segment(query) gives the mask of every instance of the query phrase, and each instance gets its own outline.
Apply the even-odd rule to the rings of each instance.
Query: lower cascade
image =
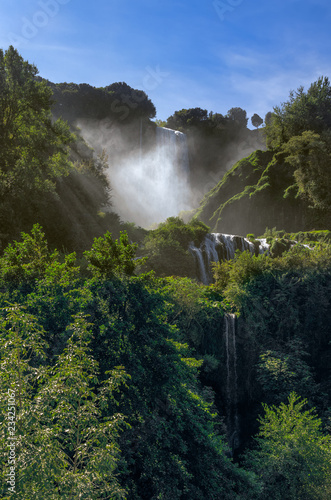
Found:
[[[227,376],[226,385],[226,402],[227,424],[227,428],[228,442],[231,454],[239,447],[240,443],[239,434],[240,430],[238,412],[238,386],[237,363],[236,329],[236,318],[234,314],[226,314],[224,318],[224,332],[226,356],[226,372]]]
[[[198,271],[198,277],[203,284],[207,285],[213,282],[212,270],[211,263],[233,259],[235,255],[236,250],[245,251],[249,250],[252,255],[259,253],[262,254],[268,250],[269,246],[264,239],[256,240],[256,244],[252,243],[246,238],[234,235],[219,233],[208,233],[198,249],[192,242],[189,247],[189,252],[195,257]]]

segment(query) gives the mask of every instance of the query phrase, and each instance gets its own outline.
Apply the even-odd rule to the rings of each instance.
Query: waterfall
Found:
[[[259,243],[257,247],[246,238],[235,235],[216,233],[208,233],[198,249],[193,242],[189,245],[189,250],[194,257],[195,257],[198,270],[198,275],[201,282],[206,285],[210,284],[213,280],[211,263],[233,259],[235,256],[236,249],[242,252],[247,250],[254,256],[257,252],[256,248],[258,249],[258,253],[264,253],[269,250],[269,246],[265,240],[255,240]]]
[[[266,240],[265,238],[261,239],[256,240],[259,241],[260,245],[259,246],[259,253],[262,254],[268,251],[269,249],[269,245]]]
[[[157,127],[156,132],[156,141],[160,159],[163,160],[165,155],[169,158],[176,168],[179,175],[187,175],[189,172],[189,160],[187,140],[186,135],[182,132],[163,127]]]
[[[143,133],[142,118],[140,121],[139,142],[139,149],[140,165],[142,161],[143,145]]]
[[[227,424],[227,432],[229,445],[232,455],[235,449],[239,448],[239,431],[240,433],[238,410],[238,386],[237,363],[236,329],[236,318],[234,314],[226,314],[224,318],[225,352],[226,350],[226,369],[227,373],[226,380],[226,402]]]
[[[142,119],[139,125],[139,147],[121,161],[111,172],[111,182],[115,193],[114,198],[114,208],[123,220],[128,220],[145,227],[164,221],[168,217],[175,216],[181,211],[191,209],[189,178],[189,157],[186,136],[181,132],[161,127],[155,127],[154,144],[151,140],[150,130],[144,132]]]
[[[191,243],[189,247],[189,250],[191,253],[195,258],[198,264],[199,274],[200,280],[201,280],[203,284],[209,284],[210,282],[210,278],[208,274],[207,276],[207,268],[205,265],[203,258],[203,254],[200,250],[199,248],[195,247],[193,243]]]
[[[181,169],[185,174],[189,174],[189,158],[188,149],[187,138],[186,134],[176,131],[177,156],[177,160],[179,164]]]

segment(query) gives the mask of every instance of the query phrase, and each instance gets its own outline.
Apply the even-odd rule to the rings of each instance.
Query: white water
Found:
[[[113,193],[114,208],[119,214],[123,220],[133,222],[144,227],[148,227],[152,224],[160,222],[171,216],[177,216],[180,211],[190,209],[189,166],[189,160],[186,136],[181,132],[161,127],[156,128],[155,146],[147,151],[145,150],[142,129],[140,124],[139,139],[139,147],[130,157],[120,162],[111,169],[110,176]]]
[[[253,256],[255,253],[255,245],[246,238],[234,235],[218,233],[208,233],[198,249],[192,242],[189,247],[189,250],[196,260],[199,278],[202,283],[207,285],[213,282],[211,263],[233,259],[237,250],[244,251],[249,251]],[[259,243],[258,253],[263,253],[267,251],[269,247],[265,240],[257,240]]]
[[[270,246],[267,242],[265,238],[261,239],[259,239],[255,240],[260,242],[259,250],[259,253],[262,254],[268,251]]]

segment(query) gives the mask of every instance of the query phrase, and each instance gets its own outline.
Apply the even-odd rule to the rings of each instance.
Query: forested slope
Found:
[[[317,229],[330,229],[331,222],[330,201],[330,167],[331,163],[330,142],[331,90],[328,78],[321,78],[310,86],[306,93],[301,87],[296,93],[290,93],[290,99],[280,107],[276,107],[270,115],[264,130],[268,147],[268,151],[257,151],[245,159],[239,161],[210,192],[205,195],[195,216],[211,226],[214,231],[242,234],[252,233],[261,234],[266,227],[275,227],[289,231],[295,231]]]

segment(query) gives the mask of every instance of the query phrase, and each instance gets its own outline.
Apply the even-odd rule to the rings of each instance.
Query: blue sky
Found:
[[[321,76],[331,76],[331,8],[329,0],[170,0],[163,2],[147,0],[0,0],[0,45],[4,50],[11,44],[17,47],[24,58],[36,64],[41,76],[55,82],[89,83],[94,86],[105,86],[118,81],[124,81],[133,87],[144,90],[155,104],[158,118],[163,120],[179,109],[197,107],[224,114],[232,107],[239,106],[246,110],[249,117],[258,112],[263,119],[268,111],[288,98],[289,91],[302,85],[307,86]]]

